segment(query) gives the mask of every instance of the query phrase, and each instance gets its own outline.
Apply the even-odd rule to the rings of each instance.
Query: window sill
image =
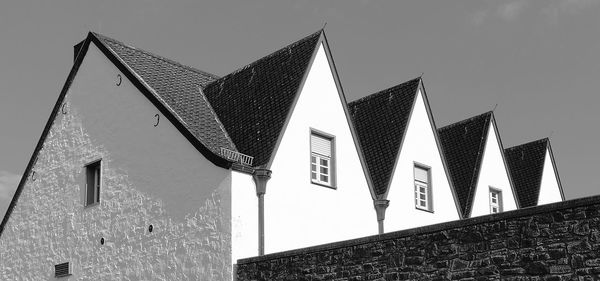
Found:
[[[311,181],[311,184],[321,186],[326,187],[330,189],[337,190],[337,187],[335,186],[325,184]]]
[[[91,208],[93,208],[100,205],[100,202],[97,202],[92,204],[86,205],[85,204],[84,209]]]
[[[417,210],[426,212],[434,214],[433,213],[435,212],[432,210],[420,208],[416,206],[415,207],[416,211]]]

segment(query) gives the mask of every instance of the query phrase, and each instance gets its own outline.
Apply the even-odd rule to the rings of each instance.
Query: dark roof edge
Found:
[[[493,111],[486,111],[486,112],[469,117],[453,123],[452,123],[437,129],[440,130],[446,130],[455,126],[470,122],[471,121],[474,119],[478,118],[483,115],[489,114],[493,114]]]
[[[403,86],[413,81],[419,79],[417,80],[422,81],[422,77],[418,77],[408,80],[407,80],[399,84],[394,85],[377,91],[373,93],[363,97],[350,102],[348,105],[352,105],[353,106],[369,100],[379,95],[387,92],[392,90],[393,89]]]
[[[547,137],[543,138],[530,141],[516,145],[513,146],[505,149],[505,151],[513,150],[514,149],[527,145],[537,142],[546,141],[544,142],[549,142],[549,138]]]
[[[248,68],[261,61],[265,60],[274,56],[279,53],[284,51],[289,48],[301,42],[305,39],[314,35],[320,32],[322,37],[323,31],[325,30],[321,29],[318,31],[310,34],[306,36],[302,37],[302,39],[296,41],[290,44],[284,46],[270,53],[251,62],[243,66],[238,68],[224,76],[221,77],[211,82],[203,87],[206,88],[213,84],[219,83],[223,80],[228,79],[242,70]],[[305,78],[307,77],[302,77]]]
[[[150,86],[145,83],[133,70],[128,67],[126,63],[119,58],[108,46],[104,45],[100,39],[94,33],[90,32],[89,38],[108,59],[122,72],[143,95],[175,126],[178,130],[204,157],[217,166],[222,168],[229,169],[231,166],[231,162],[214,153],[203,144],[185,127],[183,122],[178,115],[155,94]]]
[[[492,110],[492,114],[491,119],[493,123],[497,140],[500,147],[500,152],[503,162],[505,170],[506,173],[509,179],[509,184],[511,185],[511,189],[513,194],[513,199],[515,202],[516,208],[519,209],[521,208],[515,185],[513,181],[510,169],[507,162],[505,153],[504,152],[505,150],[502,143],[502,139],[501,139],[498,126],[494,115]]]
[[[475,195],[479,179],[479,175],[481,171],[481,166],[487,145],[489,130],[490,123],[493,118],[493,111],[489,111],[485,113],[468,119],[469,120],[484,115],[488,114],[491,116],[485,124],[484,123],[485,128],[483,136],[479,145],[479,150],[471,180],[469,186],[468,195],[465,208],[464,213],[468,213],[469,218],[472,214],[472,207],[474,199],[474,193]],[[463,124],[463,120],[458,123]],[[503,155],[503,150],[501,152]]]
[[[287,111],[286,117],[283,125],[280,131],[274,146],[269,156],[269,159],[266,164],[260,165],[268,169],[271,169],[272,164],[281,142],[286,131],[293,112],[299,99],[301,91],[302,91],[306,80],[315,58],[318,51],[317,45],[322,41],[323,31],[321,28],[318,32],[320,32],[319,39],[315,43],[309,62],[306,67],[303,71],[302,77],[294,95],[294,99]],[[260,59],[243,67],[248,67],[253,64],[257,62],[272,56],[287,48],[296,44],[302,41],[303,39],[311,36],[317,32],[315,32],[308,36],[304,37],[300,40],[286,46]],[[241,69],[239,69],[223,78],[228,77],[233,74],[238,72]],[[220,81],[217,80],[213,82]]]
[[[119,44],[138,51],[142,52],[146,54],[173,65],[190,70],[199,74],[209,76],[215,79],[221,78],[216,75],[190,66],[184,65],[178,62],[156,54],[146,50],[140,49],[113,38],[105,36],[101,34],[94,32],[90,32],[96,37],[101,37],[115,42]]]
[[[399,145],[396,150],[396,154],[393,167],[390,175],[386,184],[385,193],[378,195],[378,199],[382,199],[387,200],[387,199],[391,185],[399,160],[409,126],[410,122],[412,119],[413,114],[416,102],[416,96],[420,86],[416,86],[414,94],[413,92],[413,97],[411,107],[407,120],[406,125],[402,134],[402,138],[400,141]],[[404,85],[404,84],[421,78],[419,77],[400,84],[396,86],[389,88],[390,89],[395,88],[400,85]],[[383,91],[375,93],[377,94]],[[367,97],[374,96],[371,95]],[[382,90],[385,91],[387,90]],[[364,99],[367,100],[369,99]]]
[[[546,138],[548,139],[547,144],[547,149],[549,153],[551,159],[552,165],[554,169],[555,176],[558,183],[560,193],[563,201],[565,201],[565,198],[563,189],[558,170],[557,164],[554,156],[553,151],[551,147],[550,138]]]
[[[367,186],[373,200],[377,199],[376,193],[373,187],[371,176],[363,154],[362,147],[349,112],[347,99],[340,80],[339,76],[328,41],[323,27],[320,40],[318,41],[323,43],[325,54],[326,54],[332,75],[337,88],[343,110],[346,118],[347,124],[351,134],[363,171],[365,178],[367,182]]]
[[[53,108],[47,122],[24,172],[19,183],[7,210],[0,225],[0,237],[1,237],[11,214],[19,198],[23,188],[36,161],[40,150],[42,149],[44,142],[60,109],[65,97],[84,58],[92,38],[91,33],[89,33],[80,48],[78,54],[60,93],[58,99]]]
[[[431,109],[429,101],[425,89],[423,78],[421,77],[418,90],[419,89],[423,90],[421,91],[426,109],[427,114],[428,114],[434,137],[436,144],[444,169],[446,176],[457,210],[459,218],[463,218],[462,211],[460,207],[460,202],[458,198],[458,195],[454,186],[450,172],[445,155],[443,151],[442,145],[439,136],[437,128],[435,124],[433,112]]]

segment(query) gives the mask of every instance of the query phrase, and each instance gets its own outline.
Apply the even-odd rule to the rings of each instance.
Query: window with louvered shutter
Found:
[[[70,263],[68,262],[64,262],[66,263],[56,264],[55,267],[55,276],[56,278],[63,277],[71,275]]]
[[[328,136],[312,131],[310,136],[311,156],[310,166],[311,168],[311,182],[322,185],[333,187],[334,185],[334,180],[335,176],[333,167],[334,159],[334,137]]]

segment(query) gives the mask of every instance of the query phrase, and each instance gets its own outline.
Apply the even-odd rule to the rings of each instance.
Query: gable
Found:
[[[420,77],[381,91],[349,103],[348,107],[369,174],[375,193],[378,197],[384,197],[390,184],[393,171],[401,146],[402,142],[409,120],[421,78]]]
[[[270,161],[271,157],[294,102],[298,94],[308,68],[321,37],[322,31],[319,31],[250,64],[228,75],[214,81],[203,89],[206,96],[212,107],[218,116],[239,152],[254,157],[253,166],[264,166]]]
[[[564,197],[558,174],[557,169],[555,165],[550,146],[549,144],[547,149],[546,149],[544,162],[543,167],[543,171],[539,194],[538,199],[536,203],[539,205],[563,201]]]
[[[492,118],[492,113],[488,112],[438,129],[439,136],[442,147],[447,163],[450,175],[461,207],[461,211],[463,215],[469,214],[472,201],[478,180],[479,172],[489,129]]]
[[[545,168],[546,156],[548,155],[547,148],[547,139],[542,139],[505,149],[506,158],[515,187],[520,206],[524,208],[537,205],[538,200],[542,183],[542,178]]]
[[[437,133],[429,112],[425,93],[423,89],[419,87],[398,157],[396,161],[390,186],[385,198],[390,201],[386,210],[385,227],[388,232],[460,219],[459,206],[451,184],[436,135]],[[420,209],[415,207],[415,167],[424,167],[427,173],[428,200],[428,209]]]
[[[495,123],[492,118],[487,134],[486,142],[483,154],[477,182],[471,201],[468,206],[470,211],[464,214],[472,217],[490,214],[490,200],[489,195],[491,189],[501,191],[502,211],[514,210],[518,208],[517,200],[506,164],[500,138]]]

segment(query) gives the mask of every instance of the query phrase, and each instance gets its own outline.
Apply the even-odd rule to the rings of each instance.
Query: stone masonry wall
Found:
[[[401,280],[541,280],[555,281],[562,280],[600,280],[600,196],[596,196],[498,214],[391,233],[258,257],[238,261],[237,280],[323,280],[356,281],[376,280],[380,281]]]
[[[221,194],[216,191],[207,199],[198,202],[197,208],[181,219],[171,217],[161,200],[145,193],[128,179],[127,172],[116,165],[110,152],[92,140],[82,125],[80,117],[75,108],[67,106],[68,114],[64,115],[59,113],[44,144],[32,173],[0,238],[0,280],[54,280],[54,264],[70,261],[73,268],[73,275],[59,280],[231,280],[230,239],[227,229],[229,221],[224,215]],[[82,164],[93,160],[102,157],[102,199],[99,205],[87,207],[82,206],[81,184],[84,180]],[[149,225],[153,225],[153,231],[149,232]],[[106,242],[102,246],[101,238]]]

